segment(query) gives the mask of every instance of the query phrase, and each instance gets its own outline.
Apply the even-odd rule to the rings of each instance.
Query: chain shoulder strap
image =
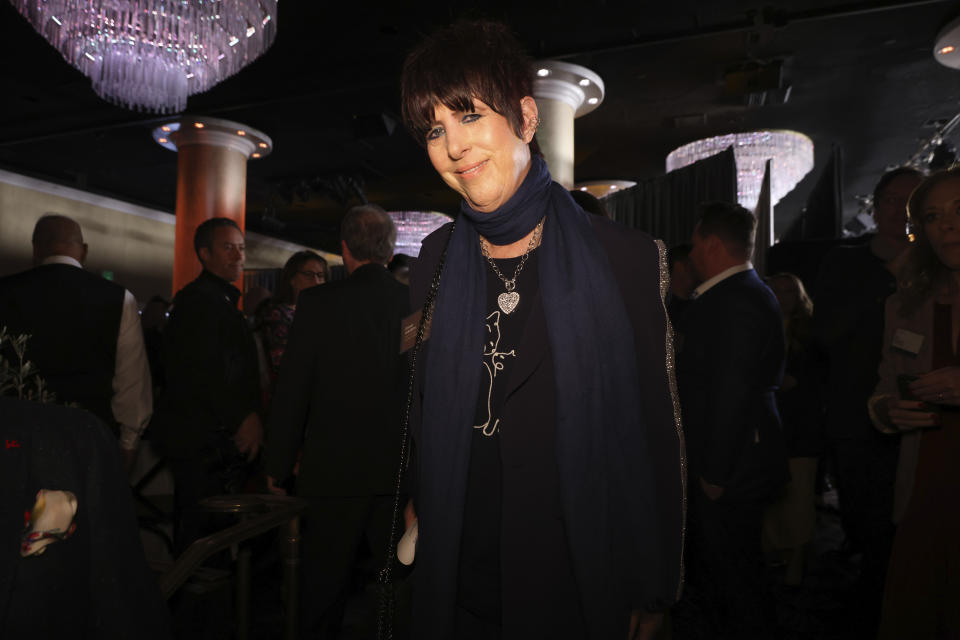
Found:
[[[411,359],[407,395],[401,429],[400,459],[397,472],[389,540],[384,565],[378,575],[380,593],[377,617],[377,640],[393,640],[394,601],[393,578],[393,569],[396,559],[394,550],[399,522],[402,479],[409,463],[410,418],[415,392],[415,381],[418,356],[422,346],[426,329],[431,323],[437,295],[450,241],[457,223],[456,219],[452,225],[429,289],[418,326],[415,343],[411,351]]]

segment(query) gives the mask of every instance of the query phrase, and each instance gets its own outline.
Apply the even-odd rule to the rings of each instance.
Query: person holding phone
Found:
[[[960,370],[957,336],[960,329],[960,167],[932,174],[913,191],[908,202],[909,224],[916,239],[898,279],[898,291],[887,300],[885,316],[886,324],[879,384],[868,405],[875,427],[886,433],[902,433],[893,517],[898,526],[885,587],[880,638],[929,638],[956,637],[960,632],[960,583],[949,578],[960,574],[960,512],[956,507],[960,491]]]

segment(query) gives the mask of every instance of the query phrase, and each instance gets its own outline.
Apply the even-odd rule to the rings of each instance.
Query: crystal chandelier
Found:
[[[667,156],[666,165],[667,172],[687,166],[697,161],[717,154],[732,146],[736,160],[738,177],[737,186],[739,204],[752,211],[756,208],[764,175],[766,161],[771,159],[771,205],[775,205],[798,184],[803,177],[812,170],[814,163],[813,143],[810,138],[801,133],[787,130],[765,130],[745,133],[730,134],[699,140],[677,148]]]
[[[419,254],[421,245],[424,238],[437,229],[451,220],[451,218],[441,213],[433,212],[409,211],[393,211],[388,213],[393,220],[397,229],[397,237],[395,245],[395,254],[405,254],[416,258]]]
[[[275,38],[278,0],[10,0],[17,9],[45,39],[59,51],[67,61],[91,79],[94,91],[103,99],[130,109],[164,113],[180,112],[186,108],[187,96],[204,91],[237,72],[268,49]]]

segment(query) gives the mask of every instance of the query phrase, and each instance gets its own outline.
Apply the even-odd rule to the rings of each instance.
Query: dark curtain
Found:
[[[689,241],[699,215],[699,204],[709,201],[737,202],[737,174],[735,158],[732,147],[720,153],[673,172],[640,182],[635,186],[610,195],[604,201],[611,218],[627,226],[640,229],[654,237],[662,239],[668,247]]]
[[[806,205],[800,216],[794,221],[783,235],[780,241],[799,241],[804,240],[841,237],[841,228],[843,215],[842,202],[843,178],[842,174],[843,156],[841,147],[833,146],[829,159],[817,183],[811,192]]]
[[[765,164],[765,170],[760,193],[754,213],[757,220],[755,243],[753,262],[756,272],[761,276],[767,275],[767,255],[772,243],[773,211],[771,185],[771,160],[767,160]]]

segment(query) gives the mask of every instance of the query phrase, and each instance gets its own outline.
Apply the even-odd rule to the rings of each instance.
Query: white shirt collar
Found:
[[[711,288],[728,278],[739,273],[750,270],[754,267],[750,261],[730,267],[705,281],[695,288],[690,298],[692,300],[701,296]]]
[[[82,269],[83,267],[81,263],[72,257],[63,255],[52,255],[44,259],[41,264],[45,265],[50,264],[64,264],[74,266]]]

